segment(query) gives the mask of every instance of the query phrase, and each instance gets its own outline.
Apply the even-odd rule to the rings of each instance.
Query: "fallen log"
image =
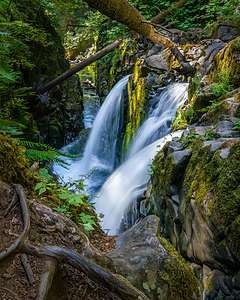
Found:
[[[85,60],[77,64],[76,65],[54,79],[44,86],[40,88],[36,91],[38,95],[39,94],[43,94],[70,77],[85,68],[85,67],[98,60],[115,49],[116,48],[122,43],[122,39],[118,39],[104,48],[99,51]]]

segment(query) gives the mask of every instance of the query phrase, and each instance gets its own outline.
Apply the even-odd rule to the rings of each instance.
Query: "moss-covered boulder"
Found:
[[[159,234],[159,218],[155,216],[148,216],[130,229],[118,237],[117,244],[117,248],[108,254],[116,268],[117,272],[126,277],[133,285],[142,290],[150,299],[169,300],[188,300],[199,299],[199,290],[197,281],[191,269],[182,257],[176,251],[170,243]]]
[[[168,144],[159,153],[153,162],[151,182],[145,203],[149,207],[149,211],[160,217],[160,230],[162,235],[167,238],[186,259],[206,268],[210,268],[210,275],[203,278],[203,274],[198,276],[202,282],[204,293],[212,299],[218,295],[225,295],[222,299],[230,293],[234,299],[238,299],[240,286],[234,278],[238,276],[238,271],[240,267],[240,228],[239,223],[240,213],[239,209],[240,205],[240,143],[238,138],[229,137],[213,139],[209,141],[204,141],[204,126],[196,130],[202,132],[203,136],[199,134],[193,135],[190,131],[187,139],[186,137],[181,141],[175,141]],[[225,281],[229,281],[228,291],[224,290]],[[221,127],[223,122],[219,122],[217,131]]]
[[[29,168],[29,164],[24,154],[25,152],[25,147],[19,146],[15,140],[5,135],[0,134],[0,181],[3,181],[7,183],[18,183],[29,186],[33,181],[33,176]]]
[[[214,63],[214,65],[209,75],[210,80],[215,81],[216,81],[220,73],[227,73],[234,87],[236,88],[240,86],[240,80],[239,82],[240,74],[240,36],[227,44],[224,49],[219,52],[216,57]]]

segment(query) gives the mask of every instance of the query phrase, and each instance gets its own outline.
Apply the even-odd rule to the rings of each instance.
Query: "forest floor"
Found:
[[[26,300],[41,299],[45,299],[39,297],[39,288],[42,276],[46,270],[46,260],[38,257],[20,253],[15,253],[0,262],[0,300],[22,299]],[[75,233],[77,225],[70,227],[74,224],[69,220],[69,224],[64,224],[67,218],[54,213],[47,207],[40,203],[35,199],[28,199],[30,214],[30,230],[28,236],[28,241],[35,245],[51,245],[69,248],[81,253],[83,250],[83,243],[80,236]],[[53,281],[49,295],[46,299],[51,300],[56,299],[62,300],[69,299],[95,299],[116,299],[105,287],[91,280],[83,273],[68,265],[60,264]],[[12,189],[7,185],[0,183],[0,237],[0,250],[7,249],[19,236],[24,228],[20,206],[18,202],[14,200],[12,207],[10,204],[15,197]],[[91,245],[102,253],[110,251],[115,245],[115,237],[106,236],[102,231],[96,231],[88,237]]]

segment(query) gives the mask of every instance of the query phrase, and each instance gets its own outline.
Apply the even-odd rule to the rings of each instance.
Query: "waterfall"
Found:
[[[96,208],[97,212],[103,215],[102,225],[104,230],[108,231],[112,234],[116,234],[126,211],[131,203],[131,207],[138,207],[132,203],[141,197],[146,189],[150,176],[150,165],[157,152],[162,149],[165,144],[173,138],[181,136],[181,132],[175,132],[169,134],[172,120],[176,114],[177,108],[185,102],[187,98],[187,90],[188,84],[177,84],[170,85],[163,90],[160,95],[157,95],[151,99],[150,107],[148,117],[139,129],[133,141],[128,154],[128,158],[108,179],[104,184],[101,189],[96,200]],[[131,220],[135,217],[131,215]]]
[[[115,167],[118,138],[121,130],[124,105],[124,93],[128,80],[129,76],[126,76],[116,84],[106,98],[94,121],[89,138],[86,145],[82,158],[78,158],[77,160],[73,160],[67,170],[59,166],[54,165],[54,173],[60,176],[64,182],[79,180],[84,176],[86,176],[85,182],[88,188],[88,192],[92,194],[95,193],[105,180],[111,173]]]
[[[151,100],[149,113],[148,117],[142,125],[138,130],[128,152],[128,157],[132,156],[147,145],[151,144],[151,143],[170,132],[170,127],[172,120],[173,116],[175,116],[177,109],[186,101],[187,97],[187,92],[188,84],[179,83],[175,83],[170,85],[163,89],[163,90],[159,95],[155,95]]]
[[[102,225],[103,229],[112,234],[116,234],[117,232],[125,211],[130,203],[143,194],[146,189],[150,176],[150,169],[151,163],[157,152],[160,151],[167,142],[172,140],[172,138],[181,136],[182,132],[178,131],[171,134],[171,133],[149,145],[134,155],[120,166],[107,180],[102,187],[96,200],[95,206],[98,213],[103,214]]]

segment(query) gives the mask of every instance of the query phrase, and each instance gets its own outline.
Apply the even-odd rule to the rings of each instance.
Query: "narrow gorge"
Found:
[[[31,0],[5,1],[0,6],[0,37],[2,44],[0,70],[0,291],[0,299],[69,300],[73,299],[100,300],[156,299],[165,300],[240,300],[240,7],[238,1],[195,1],[137,0],[118,2],[114,0],[94,1],[69,1]],[[58,79],[69,73],[76,73],[59,83]],[[86,66],[79,72],[72,71],[80,66],[86,62]]]

